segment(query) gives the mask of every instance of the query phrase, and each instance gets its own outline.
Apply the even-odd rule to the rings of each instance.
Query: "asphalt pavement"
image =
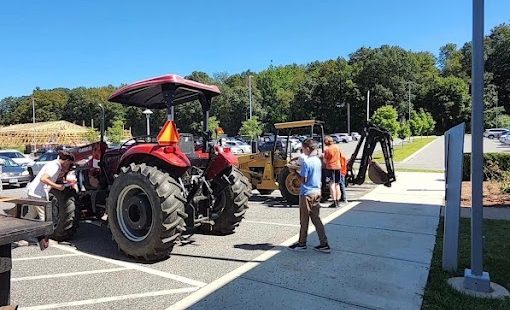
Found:
[[[41,252],[37,246],[20,247],[13,249],[12,292],[11,298],[12,304],[18,304],[23,309],[96,309],[100,308],[113,309],[165,309],[199,289],[244,265],[253,261],[259,256],[297,234],[299,229],[299,214],[297,206],[288,207],[279,196],[278,190],[270,196],[253,195],[245,218],[234,234],[226,236],[217,236],[202,234],[195,234],[187,241],[175,246],[170,258],[162,261],[150,264],[134,262],[119,252],[108,228],[96,222],[92,223],[82,222],[74,239],[69,243],[52,243],[47,250]],[[365,185],[348,188],[348,198],[353,201],[375,188],[370,183]],[[322,208],[321,217],[326,217],[338,210],[333,208]],[[2,195],[18,195],[23,189],[6,189]]]

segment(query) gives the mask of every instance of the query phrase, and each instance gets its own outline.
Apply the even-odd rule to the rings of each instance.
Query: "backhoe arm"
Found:
[[[364,128],[355,150],[347,164],[347,183],[360,185],[364,183],[368,169],[369,178],[376,184],[383,184],[389,187],[396,180],[393,159],[393,146],[391,134],[387,131],[375,125],[369,123]],[[376,163],[372,161],[372,156],[378,142],[381,144],[381,147],[385,161],[386,171],[385,171]],[[353,167],[356,160],[360,160],[360,164],[357,175],[354,172]],[[364,141],[363,151],[361,158],[357,158]]]

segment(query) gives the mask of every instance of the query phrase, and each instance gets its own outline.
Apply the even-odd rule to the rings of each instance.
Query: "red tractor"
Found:
[[[110,95],[109,101],[149,109],[167,109],[167,120],[157,137],[145,136],[131,139],[116,149],[108,149],[104,139],[104,110],[101,131],[101,142],[73,149],[78,191],[67,188],[64,192],[51,191],[55,231],[52,237],[57,240],[69,239],[76,230],[79,218],[107,218],[111,232],[121,251],[136,259],[152,261],[167,257],[182,234],[191,232],[196,228],[218,234],[231,234],[243,218],[251,192],[251,184],[238,169],[238,160],[229,150],[213,145],[208,127],[208,121],[212,98],[221,94],[217,87],[196,82],[174,75],[166,75],[130,84]],[[203,143],[200,150],[195,150],[192,136],[178,133],[174,120],[173,106],[199,100],[203,111]]]

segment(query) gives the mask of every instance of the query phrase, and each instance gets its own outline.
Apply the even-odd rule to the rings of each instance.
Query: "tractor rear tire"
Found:
[[[284,167],[281,171],[278,177],[279,188],[282,196],[286,201],[294,205],[299,205],[299,192],[298,177],[297,173],[291,171],[288,167]]]
[[[223,181],[217,181],[213,182],[213,190],[220,188],[221,192],[215,193],[215,202],[214,211],[220,213],[219,217],[215,220],[215,224],[210,227],[210,231],[214,234],[223,235],[234,233],[235,229],[241,222],[248,207],[248,200],[251,195],[252,188],[250,183],[246,177],[236,168],[232,167],[226,174],[231,184],[224,186],[217,183]]]
[[[49,200],[52,205],[52,211],[54,230],[50,238],[57,241],[65,241],[71,239],[76,232],[79,224],[78,219],[79,211],[76,206],[77,196],[75,192],[71,189],[68,188],[63,191],[56,190],[54,189],[49,192]]]
[[[180,237],[186,226],[184,220],[187,216],[184,207],[185,200],[180,184],[168,174],[161,171],[156,167],[131,163],[128,167],[121,167],[121,172],[112,185],[107,202],[108,219],[113,238],[117,243],[121,251],[137,260],[154,261],[160,260],[168,257],[176,241]]]

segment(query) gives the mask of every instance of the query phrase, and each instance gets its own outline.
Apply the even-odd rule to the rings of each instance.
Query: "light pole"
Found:
[[[35,127],[35,100],[33,95],[32,98],[32,104],[33,120],[34,130],[33,143],[33,147],[32,151],[35,152],[36,150],[36,143],[35,139],[36,134]]]
[[[249,98],[249,117],[251,120],[252,116],[252,86],[252,82],[251,80],[253,76],[251,75],[248,76]]]
[[[150,123],[149,118],[150,120],[150,115],[154,113],[149,109],[147,109],[142,112],[142,113],[146,115],[146,124],[147,136],[150,136]]]
[[[336,103],[336,107],[341,108],[343,108],[345,105],[347,108],[347,131],[349,135],[351,134],[350,119],[350,104],[349,102],[345,102],[343,103]]]
[[[368,90],[367,93],[367,101],[366,118],[367,124],[369,120],[369,115],[370,107],[369,109],[370,101],[370,90]]]
[[[411,118],[411,82],[408,82],[408,103],[409,115],[408,119],[410,122]]]

